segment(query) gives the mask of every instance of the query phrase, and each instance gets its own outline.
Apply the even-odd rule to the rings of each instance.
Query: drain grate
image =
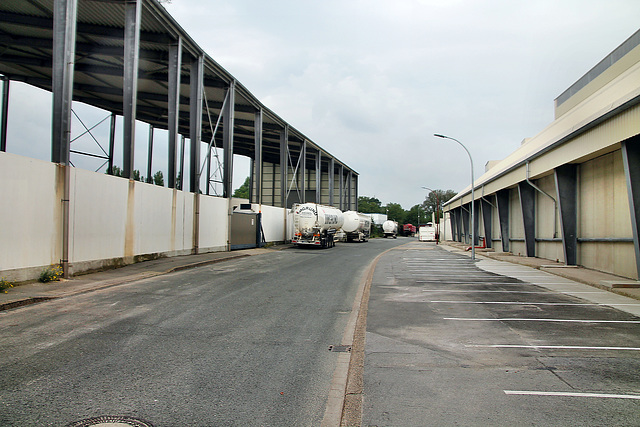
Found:
[[[329,347],[329,351],[334,352],[350,352],[351,350],[351,346],[349,345],[330,345]]]
[[[120,425],[136,427],[154,427],[151,423],[142,420],[124,416],[101,416],[82,420],[70,423],[65,427],[76,427],[109,426]]]

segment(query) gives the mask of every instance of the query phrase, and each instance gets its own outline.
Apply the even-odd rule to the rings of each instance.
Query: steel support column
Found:
[[[357,211],[358,211],[358,176],[356,175],[355,174],[353,178],[354,180],[354,210]]]
[[[457,227],[456,210],[454,209],[450,209],[449,211],[451,226],[452,235],[451,238],[452,241],[457,241]],[[419,223],[418,226],[419,228]]]
[[[202,125],[203,99],[204,77],[204,56],[200,55],[192,60],[190,70],[190,153],[190,192],[199,193],[200,181],[200,153]]]
[[[456,218],[455,209],[450,209],[449,211],[450,219],[452,234],[452,240],[456,242],[456,235],[457,231],[456,222]],[[419,224],[418,222],[418,226],[419,228]]]
[[[169,46],[168,81],[168,176],[167,178],[168,188],[176,188],[176,181],[177,149],[179,137],[179,122],[181,65],[182,57],[182,40],[179,36],[175,43]]]
[[[353,177],[353,172],[349,169],[348,176],[348,181],[347,198],[348,196],[347,208],[348,210],[352,210],[352,205],[353,205],[352,201],[352,197]]]
[[[177,181],[178,186],[177,187],[178,189],[183,190],[184,188],[184,180],[185,182],[184,174],[185,152],[185,146],[186,142],[185,139],[186,139],[184,135],[181,135],[180,142],[180,155],[179,178],[179,182]]]
[[[518,184],[518,189],[522,214],[525,238],[526,253],[528,257],[535,257],[535,204],[536,190],[525,181]]]
[[[148,147],[147,170],[147,178],[146,183],[153,183],[152,170],[153,147],[154,129],[153,125],[149,125],[149,132]]]
[[[228,90],[228,98],[223,111],[223,149],[224,153],[223,176],[223,197],[227,198],[231,198],[233,193],[232,183],[233,173],[233,161],[234,139],[235,105],[235,82],[233,79],[230,83]]]
[[[565,164],[555,169],[555,177],[556,191],[558,198],[560,213],[560,221],[565,261],[565,265],[577,265],[577,196],[578,192],[577,183],[577,165],[573,164]]]
[[[3,88],[2,93],[1,112],[0,121],[0,151],[6,152],[7,131],[9,100],[10,79],[6,76],[2,76],[2,84]]]
[[[481,200],[482,210],[481,208],[485,235],[485,243],[487,248],[492,248],[492,207],[490,203],[483,199]]]
[[[640,279],[640,238],[639,234],[640,226],[640,137],[636,136],[628,140],[622,142],[622,152],[624,168],[627,184],[629,204],[634,246],[635,251],[637,274]]]
[[[344,210],[344,166],[341,164],[339,167],[339,176],[340,180],[339,187],[339,208],[340,210]]]
[[[304,139],[301,145],[300,157],[299,162],[300,184],[301,193],[300,198],[301,203],[306,203],[306,187],[307,183],[306,176],[306,159],[307,145],[307,141],[308,140]]]
[[[474,208],[475,216],[474,214],[473,234],[474,238],[472,244],[476,247],[479,243],[479,217],[478,213],[480,212],[480,202],[479,200],[472,201],[473,204],[474,202]]]
[[[123,103],[123,113],[124,123],[123,132],[123,173],[126,178],[133,179],[135,143],[135,128],[136,114],[139,60],[140,30],[141,20],[142,0],[127,0],[125,4],[124,49]]]
[[[74,74],[77,15],[77,0],[55,0],[54,5],[52,76],[53,107],[52,128],[52,162],[58,163],[64,166],[64,182],[62,204],[62,244],[61,263],[64,277],[69,278],[70,211],[70,148],[71,110]]]
[[[115,147],[116,123],[116,114],[112,112],[110,122],[109,143],[108,164],[108,168],[107,173],[113,175],[113,168],[114,164],[113,163]]]
[[[334,200],[335,172],[335,160],[332,156],[329,161],[329,167],[328,165],[329,171],[328,170],[329,193],[329,205],[332,206],[334,205]]]
[[[67,165],[69,161],[70,144],[71,110],[74,74],[77,0],[56,0],[54,6],[54,24],[53,43],[52,76],[53,113],[52,122],[52,162]]]
[[[280,177],[281,203],[281,207],[287,208],[287,180],[288,160],[287,155],[288,149],[288,125],[285,125],[280,134]]]
[[[460,240],[465,243],[469,243],[470,241],[470,210],[468,210],[461,206],[462,227],[463,235],[464,240]]]
[[[462,222],[461,215],[461,209],[459,208],[454,208],[456,209],[452,209],[453,217],[453,221],[452,225],[455,231],[453,235],[453,240],[459,242],[461,242],[461,220]]]
[[[502,248],[503,252],[510,252],[509,239],[509,206],[510,198],[508,189],[499,190],[496,194],[496,200],[497,204],[501,238]]]
[[[262,108],[255,112],[254,127],[254,133],[255,145],[254,149],[253,174],[252,174],[255,184],[251,186],[250,193],[250,202],[261,204],[262,202],[262,186],[263,182],[262,171],[262,152],[263,138],[262,134],[263,122],[263,113]],[[253,187],[255,186],[255,197],[251,197],[253,194]]]
[[[315,200],[316,203],[321,203],[321,188],[322,174],[321,165],[322,153],[318,150],[315,157],[315,195],[316,193]]]

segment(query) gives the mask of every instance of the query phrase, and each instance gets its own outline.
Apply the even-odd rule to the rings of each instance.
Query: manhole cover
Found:
[[[351,346],[349,345],[330,345],[329,347],[329,351],[334,352],[350,352],[351,350]]]
[[[154,427],[151,423],[142,420],[124,416],[100,416],[70,423],[66,427],[88,427],[92,426],[105,427]]]

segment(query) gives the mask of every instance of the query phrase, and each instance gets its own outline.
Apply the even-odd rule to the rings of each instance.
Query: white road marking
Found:
[[[437,303],[460,304],[494,304],[517,305],[538,305],[561,306],[639,306],[639,303],[625,303],[621,304],[611,303],[607,304],[603,303],[572,303],[538,302],[527,302],[505,301],[457,301],[435,300],[430,301],[430,303]]]
[[[458,290],[436,289],[422,289],[422,292],[434,292],[457,293],[506,293],[529,294],[542,294],[551,295],[554,293],[551,291],[521,291],[499,290]],[[571,291],[554,291],[562,294],[606,294],[602,291],[583,291],[579,292]]]
[[[466,345],[466,347],[495,348],[512,348],[535,349],[546,349],[581,350],[600,350],[615,351],[619,350],[624,351],[640,351],[640,347],[618,347],[596,346],[571,346],[549,345],[522,345],[500,344],[494,344],[490,345]]]
[[[471,283],[464,281],[466,282],[455,282],[455,286],[516,286],[520,287],[531,286],[535,286],[534,284],[528,283],[517,283],[509,282],[505,283],[488,281],[489,282],[477,282]],[[427,283],[431,284],[434,281],[420,280],[416,280],[416,283]],[[452,285],[452,283],[447,283],[447,285]]]
[[[565,392],[556,392],[534,391],[503,390],[505,394],[510,395],[526,395],[543,396],[566,397],[585,397],[606,398],[629,399],[633,399],[640,400],[640,395],[628,395],[616,394],[594,393]]]
[[[450,318],[446,317],[442,320],[469,321],[530,321],[547,322],[590,323],[611,323],[634,324],[639,324],[640,321],[611,320],[597,320],[575,319],[553,319],[531,318]]]

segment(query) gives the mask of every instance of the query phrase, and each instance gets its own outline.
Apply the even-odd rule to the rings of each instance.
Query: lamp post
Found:
[[[424,186],[421,187],[434,193],[436,197],[436,205],[435,214],[437,219],[436,228],[436,241],[438,244],[439,240],[439,230],[440,220],[439,209],[440,205],[438,193],[434,190],[428,187]]]
[[[471,198],[472,196],[471,205],[471,239],[472,261],[475,261],[475,205],[474,182],[474,172],[472,156],[466,146],[456,139],[451,137],[440,134],[434,134],[434,136],[441,138],[453,140],[463,147],[469,157],[471,168]]]

